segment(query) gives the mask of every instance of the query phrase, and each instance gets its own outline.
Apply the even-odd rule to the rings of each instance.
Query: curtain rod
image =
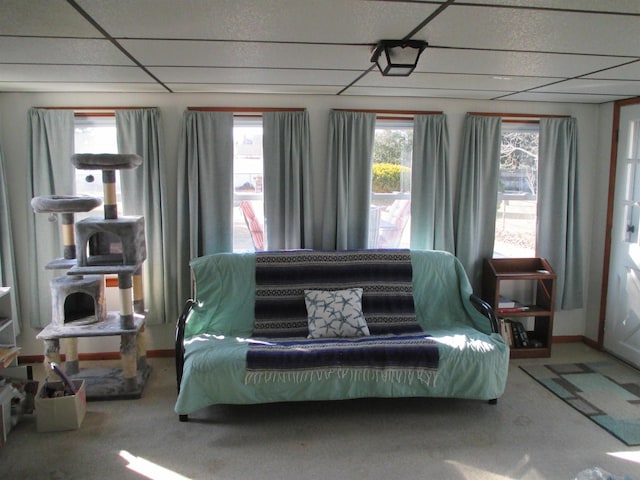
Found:
[[[469,115],[486,116],[494,116],[512,118],[538,118],[536,119],[545,118],[571,118],[571,115],[562,115],[540,114],[535,114],[513,113],[506,113],[484,112],[468,112]]]
[[[527,124],[538,124],[540,123],[540,119],[531,120],[525,119],[518,120],[516,119],[504,119],[503,117],[502,122],[502,123]]]
[[[211,111],[222,112],[245,113],[253,113],[276,112],[301,112],[307,110],[304,108],[287,108],[265,107],[197,107],[193,106],[191,107],[187,107],[187,110],[192,111]]]
[[[37,107],[32,108],[39,109],[64,110],[72,110],[80,112],[87,111],[109,111],[125,109],[148,109],[159,108],[155,107],[146,106],[142,107],[138,106],[103,106],[81,107],[60,106],[58,107]]]
[[[74,117],[115,117],[115,110],[131,110],[150,109],[154,109],[158,107],[143,107],[127,106],[105,107],[74,107],[65,106],[61,107],[33,107],[37,109],[56,110],[74,110]]]
[[[364,109],[331,109],[337,111],[351,112],[366,113],[373,113],[381,115],[422,115],[439,114],[443,114],[443,111],[425,111],[403,110],[386,110]]]
[[[115,117],[115,111],[75,111],[74,113],[74,117]]]

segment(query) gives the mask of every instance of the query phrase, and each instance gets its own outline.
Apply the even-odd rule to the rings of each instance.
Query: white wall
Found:
[[[554,335],[585,335],[596,339],[599,304],[609,159],[608,155],[611,124],[610,108],[595,105],[518,102],[498,102],[466,100],[369,97],[203,94],[106,94],[83,93],[0,93],[0,145],[3,149],[11,204],[13,229],[22,304],[28,300],[26,277],[27,253],[25,249],[27,234],[25,218],[32,214],[26,194],[27,180],[28,110],[32,107],[76,107],[155,106],[160,108],[164,130],[166,161],[171,165],[176,165],[179,129],[183,111],[189,106],[270,107],[303,107],[308,109],[310,117],[313,171],[315,181],[316,227],[321,216],[324,181],[323,169],[327,153],[328,113],[333,108],[416,110],[442,110],[448,117],[452,165],[451,179],[457,185],[458,160],[464,115],[469,111],[571,115],[577,117],[579,130],[580,182],[583,216],[584,262],[587,308],[556,314]],[[175,319],[170,319],[168,324],[148,327],[149,350],[173,348],[173,331]],[[30,328],[28,318],[23,318],[20,340],[23,355],[40,355],[43,350],[42,342],[36,339],[37,330]],[[81,339],[79,347],[81,353],[119,350],[119,339],[115,338]],[[170,185],[170,194],[175,197],[175,185]]]

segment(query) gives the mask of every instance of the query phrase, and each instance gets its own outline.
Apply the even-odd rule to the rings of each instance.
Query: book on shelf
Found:
[[[507,308],[512,308],[516,307],[517,303],[517,302],[509,298],[502,296],[499,297],[498,305],[498,309]]]
[[[509,347],[513,347],[513,338],[510,324],[507,320],[503,318],[499,318],[500,332],[505,342]]]
[[[501,296],[498,303],[497,310],[498,313],[512,313],[523,312],[527,311],[531,308],[517,301]]]
[[[528,348],[532,346],[527,332],[522,322],[516,320],[504,318],[499,318],[501,334],[506,343],[512,348]]]
[[[523,324],[519,321],[511,320],[511,325],[513,334],[518,347],[525,348],[529,348],[530,344],[527,332]]]
[[[514,313],[525,312],[530,310],[530,307],[526,306],[515,306],[517,307],[504,308],[500,308],[498,309],[498,313]]]

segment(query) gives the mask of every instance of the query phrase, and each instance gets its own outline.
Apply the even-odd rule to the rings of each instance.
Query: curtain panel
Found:
[[[576,118],[541,118],[540,123],[539,152],[539,172],[537,249],[538,255],[547,259],[557,274],[556,291],[556,309],[571,309],[583,307],[582,241],[579,221],[580,215],[580,207],[578,181],[577,123]]]
[[[168,200],[167,187],[169,178],[166,168],[161,117],[157,108],[130,110],[116,110],[116,120],[118,147],[120,153],[131,153],[140,155],[144,162],[136,169],[120,171],[123,211],[125,215],[144,215],[147,247],[147,259],[143,265],[143,282],[145,305],[149,312],[147,324],[171,322],[179,316],[179,305],[174,284],[175,279],[174,264],[170,261],[176,250],[176,242],[175,235],[170,235],[170,213],[173,203]]]
[[[29,113],[29,160],[27,176],[29,183],[23,201],[30,202],[34,196],[57,195],[69,195],[75,193],[75,169],[70,161],[74,150],[74,112],[69,110],[31,109]],[[50,280],[60,273],[54,270],[45,270],[45,266],[52,260],[59,258],[63,255],[60,223],[57,215],[38,214],[32,213],[27,220],[28,238],[30,291],[29,296],[29,310],[30,326],[41,329],[51,322],[51,305]]]
[[[454,253],[455,248],[453,230],[453,219],[449,165],[449,135],[446,115],[414,115],[411,190],[411,249],[444,250]]]
[[[11,287],[11,306],[14,323],[17,335],[21,330],[21,319],[20,310],[18,306],[19,291],[16,276],[15,262],[9,202],[2,150],[0,147],[0,286],[7,286]]]
[[[311,178],[311,150],[308,111],[297,112],[283,111],[281,112],[263,112],[263,121],[264,193],[267,245],[270,250],[308,248],[313,248],[313,228]]]
[[[501,138],[501,117],[469,115],[465,118],[461,159],[458,203],[456,216],[457,220],[455,234],[456,255],[462,263],[470,279],[474,291],[481,292],[482,263],[485,258],[491,258],[493,255],[499,174],[499,165]]]
[[[183,302],[192,296],[189,261],[193,258],[208,254],[232,251],[232,236],[233,220],[232,215],[233,193],[233,112],[186,111],[183,116],[178,154],[177,219],[177,268],[176,275],[178,283],[177,295]]]
[[[322,248],[330,250],[360,249],[368,247],[368,221],[370,205],[372,169],[372,156],[376,117],[375,113],[338,111],[332,110],[329,116],[328,158],[326,168],[326,180],[324,213],[322,233]]]

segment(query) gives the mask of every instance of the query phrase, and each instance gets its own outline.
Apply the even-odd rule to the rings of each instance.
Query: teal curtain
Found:
[[[29,203],[34,196],[59,195],[75,194],[75,169],[70,160],[74,150],[74,114],[72,110],[30,109],[29,114],[29,132],[30,140],[27,178],[29,183],[24,201]],[[45,270],[45,266],[52,260],[63,257],[60,222],[57,215],[40,214],[30,213],[27,223],[28,232],[29,270],[30,287],[29,298],[29,315],[31,327],[40,328],[44,327],[51,322],[51,308],[50,279],[63,273],[52,270]]]
[[[189,261],[193,258],[207,254],[232,251],[232,236],[233,220],[232,216],[233,196],[233,112],[186,111],[183,116],[178,154],[177,229],[177,265],[178,297],[184,303],[191,295],[191,286]]]
[[[501,117],[479,116],[469,114],[465,117],[461,159],[458,203],[457,208],[455,238],[456,249],[455,253],[463,265],[470,279],[474,291],[481,292],[482,261],[493,256],[495,229],[501,136]]]
[[[328,158],[326,168],[326,181],[322,241],[322,248],[340,250],[366,248],[368,243],[368,221],[371,192],[372,158],[376,117],[375,113],[335,111],[331,110],[329,118]]]
[[[176,297],[174,263],[170,262],[176,250],[175,237],[169,234],[171,217],[170,210],[173,206],[173,201],[169,201],[167,192],[168,178],[166,167],[161,117],[157,108],[130,110],[116,110],[116,120],[118,147],[119,153],[138,154],[143,158],[143,163],[137,169],[120,171],[123,211],[124,215],[144,215],[145,222],[147,258],[143,266],[143,279],[145,306],[149,311],[147,324],[173,322],[178,316],[179,303]]]
[[[282,249],[313,248],[313,225],[311,191],[311,150],[308,111],[294,112],[263,112],[264,193],[267,241],[267,247],[271,250]]]
[[[580,210],[578,179],[577,124],[576,118],[542,118],[540,121],[538,181],[538,220],[537,241],[538,255],[547,259],[557,275],[556,309],[571,309],[583,307],[582,245],[579,220]]]
[[[18,285],[16,281],[16,276],[15,263],[9,202],[2,150],[0,147],[0,286],[7,286],[11,287],[11,303],[12,315],[17,335],[21,330],[21,321],[20,310],[18,307]]]
[[[425,250],[443,250],[453,253],[455,249],[453,231],[453,219],[449,165],[449,136],[446,115],[418,115],[414,116],[411,191],[411,248]]]

